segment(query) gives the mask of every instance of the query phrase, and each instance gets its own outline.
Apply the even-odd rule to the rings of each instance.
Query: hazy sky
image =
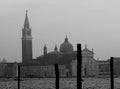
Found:
[[[0,0],[0,59],[1,61],[4,57],[9,61],[21,61],[22,56],[21,43],[21,33],[25,17],[25,10],[28,9],[28,13],[30,24],[32,29],[33,43],[33,57],[35,58],[43,54],[43,47],[46,42],[48,49],[48,51],[53,51],[55,44],[57,44],[59,48],[61,43],[65,42],[64,41],[65,36],[67,33],[69,40],[69,42],[73,44],[75,51],[76,49],[76,44],[78,43],[82,43],[82,48],[84,48],[84,45],[87,44],[90,51],[93,47],[94,48],[95,56],[95,58],[99,58],[103,60],[107,59],[112,56],[120,57],[120,0]]]

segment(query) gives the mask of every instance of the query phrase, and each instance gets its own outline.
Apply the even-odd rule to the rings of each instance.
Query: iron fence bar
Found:
[[[82,68],[82,57],[81,48],[81,44],[77,44],[77,89],[82,89],[82,70],[81,72]]]
[[[56,81],[56,89],[59,89],[59,71],[58,64],[55,64],[55,69]]]
[[[111,89],[114,89],[114,60],[113,59],[115,58],[111,57],[110,60],[110,77]]]
[[[18,78],[17,76],[18,84],[18,89],[20,89],[20,66],[18,64]]]

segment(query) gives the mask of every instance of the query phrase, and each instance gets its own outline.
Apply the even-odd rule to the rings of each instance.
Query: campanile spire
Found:
[[[22,62],[30,62],[28,61],[32,60],[32,39],[31,30],[29,22],[28,16],[27,12],[28,14],[28,10],[26,10],[26,14],[24,24],[24,26],[22,30]]]
[[[28,11],[29,10],[26,10],[26,14],[24,24],[24,28],[30,28],[29,20],[28,17],[28,13],[27,15]]]

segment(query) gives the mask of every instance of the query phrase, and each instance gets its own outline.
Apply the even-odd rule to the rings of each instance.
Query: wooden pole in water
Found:
[[[56,81],[56,89],[59,89],[59,71],[58,64],[55,64],[55,69]]]
[[[77,89],[82,89],[82,70],[81,72],[82,68],[82,57],[81,48],[81,44],[77,44]]]
[[[17,77],[18,83],[18,89],[20,89],[20,66],[18,64],[18,79]]]
[[[113,59],[115,58],[111,57],[110,62],[110,76],[111,80],[110,78],[111,85],[111,89],[114,89],[114,60]]]

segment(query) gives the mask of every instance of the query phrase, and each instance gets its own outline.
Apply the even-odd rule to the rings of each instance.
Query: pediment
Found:
[[[83,55],[92,55],[95,54],[91,51],[87,49],[84,49],[82,52]]]

